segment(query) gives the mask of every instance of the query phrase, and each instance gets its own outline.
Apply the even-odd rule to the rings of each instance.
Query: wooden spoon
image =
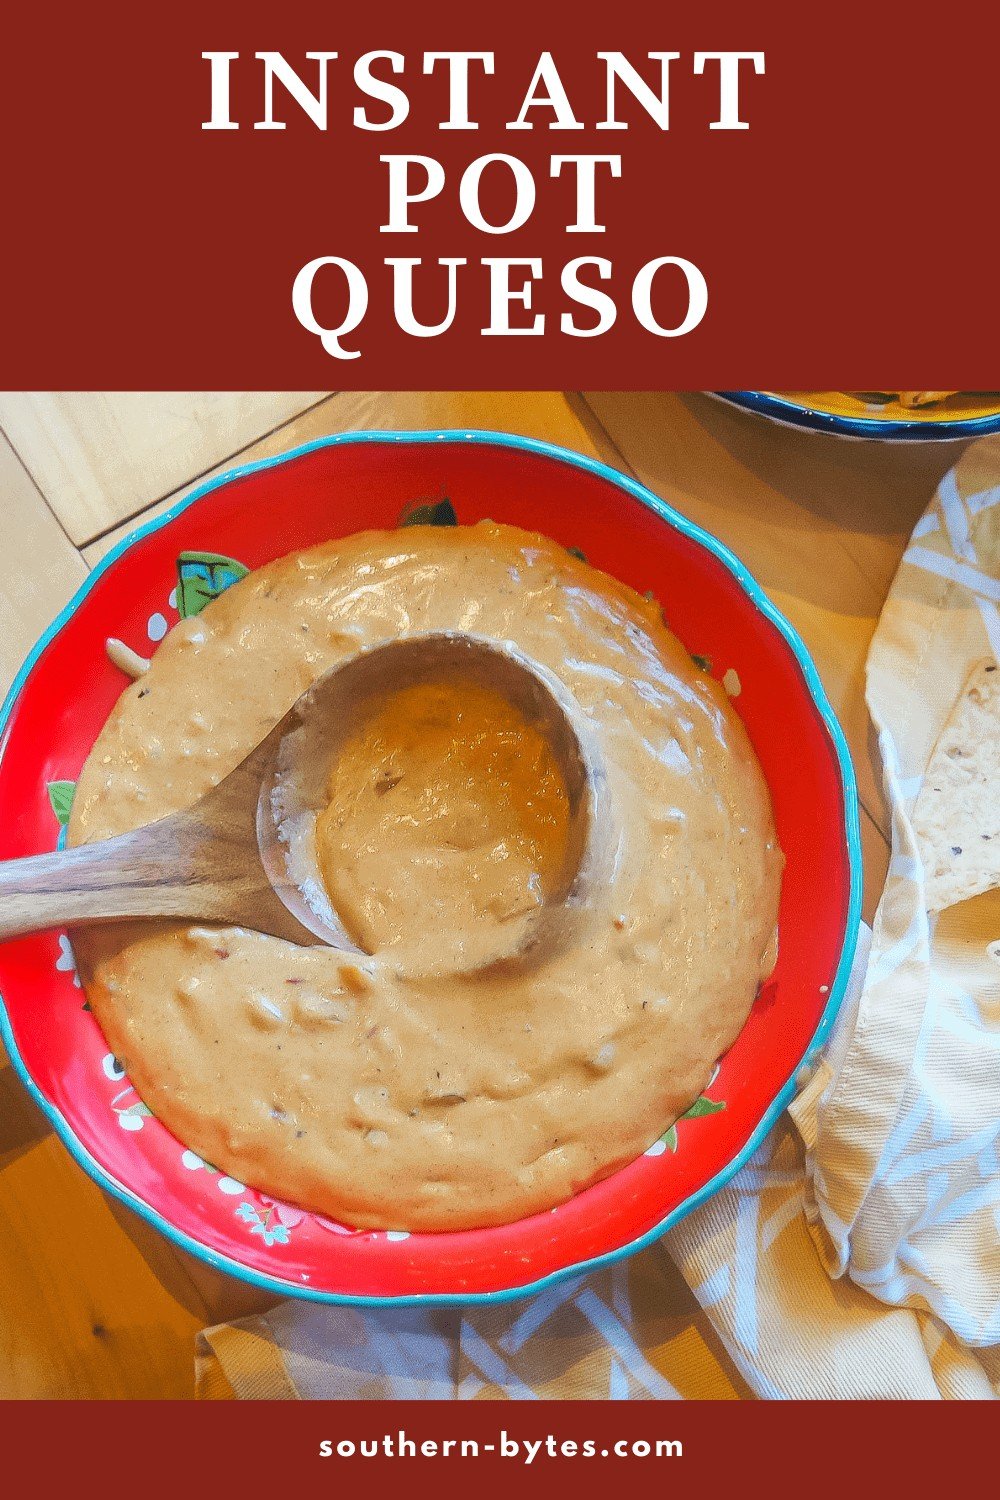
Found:
[[[487,686],[504,696],[547,737],[565,781],[570,813],[564,864],[530,941],[533,948],[545,933],[550,941],[607,867],[610,851],[606,818],[599,812],[607,791],[602,766],[575,702],[557,678],[511,645],[467,634],[442,632],[400,638],[363,650],[319,678],[256,748],[222,781],[192,806],[127,834],[60,852],[0,863],[0,941],[49,927],[136,918],[187,919],[255,929],[301,945],[325,944],[355,952],[359,950],[331,906],[318,872],[311,832],[338,749],[371,700],[418,681],[465,680]]]

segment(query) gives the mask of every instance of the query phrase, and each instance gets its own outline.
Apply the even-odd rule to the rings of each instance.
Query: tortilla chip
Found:
[[[1000,886],[1000,673],[994,660],[981,662],[973,669],[934,749],[912,817],[919,852],[925,871],[927,912],[939,912],[957,903]]]

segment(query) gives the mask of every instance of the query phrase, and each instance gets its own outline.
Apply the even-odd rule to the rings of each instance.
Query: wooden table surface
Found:
[[[541,437],[600,457],[638,478],[729,544],[805,638],[850,742],[861,792],[867,917],[874,911],[886,869],[888,822],[864,701],[863,670],[869,639],[910,530],[956,457],[956,445],[853,443],[778,427],[700,395],[664,393],[304,393],[0,394],[0,692],[5,691],[27,651],[110,545],[216,468],[277,452],[326,433],[367,428],[491,427]],[[193,1394],[193,1338],[198,1328],[264,1305],[260,1297],[189,1259],[100,1193],[57,1142],[0,1052],[0,1398],[187,1398]]]

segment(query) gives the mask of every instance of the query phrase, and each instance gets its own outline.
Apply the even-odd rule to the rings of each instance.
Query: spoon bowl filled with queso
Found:
[[[514,1295],[641,1247],[729,1178],[783,1109],[802,1061],[820,1045],[845,987],[857,930],[860,866],[854,781],[843,738],[802,644],[730,553],[636,483],[595,461],[536,442],[487,432],[339,436],[220,477],[116,548],[34,652],[9,696],[0,769],[1,857],[13,858],[124,834],[193,805],[229,774],[316,683],[346,684],[311,756],[308,794],[289,777],[275,819],[284,855],[336,913],[350,941],[302,946],[243,926],[143,919],[40,934],[0,946],[3,1036],[14,1064],[75,1156],[96,1179],[186,1249],[275,1293],[335,1300],[458,1300]],[[426,643],[470,640],[490,670],[471,672]],[[379,652],[399,662],[378,691],[347,691]]]

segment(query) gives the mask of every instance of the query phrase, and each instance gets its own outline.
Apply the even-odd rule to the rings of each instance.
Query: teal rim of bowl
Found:
[[[768,416],[784,423],[814,431],[871,440],[892,439],[903,441],[958,441],[1000,431],[1000,412],[984,414],[978,417],[949,419],[937,423],[910,419],[865,418],[825,412],[789,400],[776,393],[757,391],[717,391],[712,393],[724,402],[754,413]]]
[[[850,978],[860,925],[862,868],[857,785],[848,746],[804,643],[732,552],[637,481],[599,461],[542,440],[489,431],[442,430],[422,432],[364,431],[326,436],[274,456],[230,469],[203,483],[168,510],[133,530],[105,555],[29,653],[0,708],[0,744],[12,709],[36,662],[99,580],[136,542],[166,526],[205,495],[246,475],[272,468],[327,447],[357,443],[458,443],[515,448],[584,470],[622,489],[676,530],[715,556],[731,573],[759,612],[779,631],[793,652],[814,706],[833,744],[841,776],[850,878],[849,898],[842,949],[830,994],[810,1043],[742,1148],[726,1166],[643,1235],[614,1250],[562,1268],[530,1283],[471,1294],[429,1293],[375,1296],[322,1291],[254,1270],[191,1237],[170,1222],[98,1163],[54,1104],[46,1098],[29,1073],[18,1050],[9,1017],[0,993],[0,1036],[15,1071],[75,1161],[101,1187],[178,1247],[223,1273],[280,1297],[293,1297],[324,1304],[372,1308],[473,1306],[509,1302],[532,1296],[560,1282],[610,1266],[646,1248],[726,1185],[758,1148],[796,1093],[795,1079],[800,1069],[814,1060],[836,1018]]]

